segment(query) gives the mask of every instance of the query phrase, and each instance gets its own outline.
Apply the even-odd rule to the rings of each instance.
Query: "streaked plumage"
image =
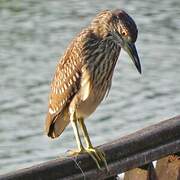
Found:
[[[88,27],[81,31],[81,32],[70,44],[65,53],[60,60],[56,68],[55,74],[51,84],[51,91],[49,97],[49,111],[46,120],[46,131],[47,135],[53,138],[58,137],[69,123],[71,121],[85,118],[92,114],[108,92],[111,86],[111,83],[114,70],[121,48],[124,42],[120,42],[120,36],[127,37],[127,41],[134,43],[137,37],[137,29],[134,22],[124,11],[120,10],[111,11],[105,10],[96,16]],[[133,61],[140,72],[140,64],[133,60]]]

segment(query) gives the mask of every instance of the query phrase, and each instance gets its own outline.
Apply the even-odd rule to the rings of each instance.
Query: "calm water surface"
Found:
[[[47,109],[47,100],[49,89],[49,85],[53,75],[58,59],[62,54],[70,41],[82,28],[86,26],[95,15],[102,9],[107,9],[124,8],[134,17],[139,29],[139,36],[136,44],[142,64],[143,70],[142,76],[139,75],[127,54],[122,51],[114,75],[112,88],[110,94],[93,115],[86,122],[93,144],[98,145],[135,131],[164,119],[180,114],[180,0],[165,0],[159,1],[151,0],[147,1],[133,0],[122,1],[116,0],[109,1],[99,0],[84,1],[76,0],[69,0],[37,1],[33,0],[21,1],[16,0],[10,1],[1,0],[0,3],[0,111],[0,174],[4,173],[51,159],[55,158],[60,154],[62,154],[76,146],[71,126],[67,128],[59,139],[53,141],[46,137],[43,133],[44,120]]]

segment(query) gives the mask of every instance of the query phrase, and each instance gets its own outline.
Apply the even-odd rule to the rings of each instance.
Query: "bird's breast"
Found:
[[[77,111],[77,116],[80,117],[81,117],[85,118],[89,116],[95,111],[97,107],[100,103],[101,102],[101,98],[99,98],[99,94],[98,96],[95,92],[94,94],[91,90],[91,92],[87,98],[86,100],[82,101],[81,102],[78,107],[76,113]]]
[[[119,50],[117,51],[113,49],[108,49],[102,53],[96,54],[96,56],[90,58],[94,58],[94,62],[90,63],[82,68],[81,89],[80,87],[79,95],[81,100],[78,106],[77,111],[77,115],[84,118],[88,116],[94,112],[99,104],[100,104],[107,92],[110,88],[114,69],[116,63],[119,55]]]

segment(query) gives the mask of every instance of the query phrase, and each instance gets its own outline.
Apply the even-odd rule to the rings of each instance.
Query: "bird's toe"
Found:
[[[91,147],[87,148],[86,149],[87,153],[90,155],[95,162],[99,170],[100,168],[101,170],[102,165],[104,164],[107,170],[108,170],[107,162],[105,157],[105,153],[102,151],[98,149]]]
[[[68,152],[68,156],[77,156],[82,153],[85,153],[87,151],[83,148],[79,150],[77,149],[72,150],[68,150],[67,154]]]

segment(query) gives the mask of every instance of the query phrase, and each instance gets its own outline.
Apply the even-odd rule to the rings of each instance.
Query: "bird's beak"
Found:
[[[136,48],[135,44],[131,42],[125,42],[125,40],[122,46],[123,49],[128,53],[137,69],[140,74],[141,74],[141,66],[140,62]]]

